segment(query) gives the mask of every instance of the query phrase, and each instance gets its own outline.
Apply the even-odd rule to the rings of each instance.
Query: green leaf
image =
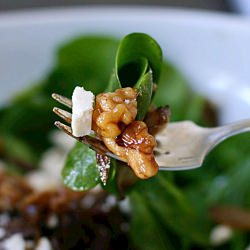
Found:
[[[96,94],[103,92],[107,87],[111,72],[114,67],[115,58],[118,42],[113,38],[102,36],[83,36],[68,42],[59,48],[57,55],[57,59],[55,67],[49,75],[45,89],[45,90],[50,96],[53,91],[64,95],[70,97],[75,86],[83,85],[85,89],[89,90]]]
[[[145,74],[141,80],[135,87],[138,88],[137,107],[138,112],[137,115],[136,119],[139,120],[143,120],[149,108],[151,101],[153,86],[152,72],[151,70],[146,74]]]
[[[152,100],[152,103],[158,107],[166,105],[169,105],[171,109],[171,121],[183,120],[185,118],[186,110],[189,105],[189,103],[192,98],[192,94],[189,88],[186,80],[183,76],[177,69],[167,62],[165,62],[162,67],[161,77],[157,87],[156,91]]]
[[[151,100],[153,88],[153,83],[158,82],[160,74],[162,62],[162,53],[160,48],[156,41],[151,37],[145,34],[141,33],[132,33],[123,38],[120,43],[117,51],[116,58],[116,75],[113,76],[113,83],[110,84],[109,90],[113,90],[121,86],[124,87],[128,87],[128,86],[137,88],[139,92],[137,102],[138,100],[138,114],[136,119],[143,120],[145,115],[148,110]],[[120,85],[117,84],[118,81]]]
[[[30,101],[21,102],[19,101],[11,105],[5,109],[0,119],[0,133],[13,135],[17,140],[22,140],[31,147],[35,149],[34,154],[40,155],[51,144],[48,139],[48,132],[54,128],[53,123],[55,116],[52,111],[53,106],[52,101],[37,103],[31,99]]]
[[[110,78],[109,83],[105,91],[106,92],[113,92],[117,89],[122,88],[122,87],[116,76],[115,70],[113,70],[113,71]]]
[[[116,71],[118,76],[118,80],[120,83],[122,87],[133,87],[140,82],[149,69],[148,61],[146,58],[142,57],[137,59],[132,62],[130,62],[123,66],[123,67]]]
[[[168,234],[177,236],[181,239],[175,245],[176,249],[183,249],[183,247],[188,241],[192,241],[202,245],[208,244],[208,229],[206,224],[203,225],[199,220],[196,207],[193,206],[192,202],[187,199],[183,191],[178,188],[169,177],[169,173],[164,172],[157,175],[157,176],[147,181],[142,181],[138,183],[131,193],[132,197],[134,210],[133,214],[137,222],[143,224],[146,219],[145,218],[141,210],[150,209],[152,215],[147,216],[154,216],[155,223],[162,226],[161,234],[168,237]],[[139,203],[138,201],[134,201],[133,198],[135,194],[141,197],[144,202]],[[170,230],[168,232],[164,234],[164,230]]]
[[[156,214],[151,210],[147,200],[139,193],[133,192],[130,197],[133,211],[129,233],[133,243],[137,249],[146,250],[166,250],[164,249],[172,250],[176,250],[175,245],[174,239],[171,239],[171,235],[168,235],[165,228],[163,223],[159,221]]]
[[[122,39],[122,41],[120,42],[116,56],[116,70],[117,76],[122,86],[132,86],[136,84],[139,79],[143,76],[150,67],[153,72],[153,79],[156,84],[160,77],[161,68],[162,60],[162,52],[160,47],[154,39],[148,35],[143,33],[131,33]],[[133,65],[134,67],[130,75],[127,68],[131,69]],[[123,73],[128,72],[127,76]],[[132,79],[134,81],[130,82],[127,80],[131,80]]]
[[[0,132],[0,142],[1,146],[0,151],[0,158],[3,158],[4,162],[8,164],[7,169],[5,170],[10,171],[9,167],[11,164],[12,168],[11,170],[15,170],[16,172],[23,173],[32,169],[36,166],[38,159],[38,158],[35,151],[30,145],[19,139],[15,137],[11,134],[1,134]]]
[[[66,186],[72,189],[77,191],[81,191],[93,188],[95,186],[100,182],[99,178],[99,174],[96,161],[96,153],[87,146],[79,142],[78,141],[74,147],[68,155],[62,173],[63,181]]]

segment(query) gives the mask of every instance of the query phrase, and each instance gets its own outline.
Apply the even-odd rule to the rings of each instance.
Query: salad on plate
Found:
[[[0,188],[0,247],[7,250],[17,243],[21,249],[38,249],[42,246],[46,249],[185,249],[241,249],[248,246],[250,225],[249,170],[249,133],[238,135],[229,139],[212,151],[201,168],[188,171],[159,171],[153,156],[154,135],[162,126],[170,121],[191,120],[202,126],[216,126],[218,119],[216,109],[212,103],[204,97],[190,89],[188,82],[161,51],[160,45],[149,35],[141,33],[131,33],[120,41],[116,38],[101,35],[77,37],[59,47],[55,64],[47,76],[31,88],[23,91],[7,106],[0,110],[0,155],[1,159]],[[86,129],[81,136],[87,131],[88,136],[93,136],[92,129],[109,149],[121,158],[125,156],[130,167],[124,162],[112,159],[102,168],[103,156],[82,143],[76,141],[58,130],[53,124],[57,118],[52,112],[53,107],[58,104],[50,97],[53,92],[70,98],[77,85],[92,92],[95,100],[91,96],[89,109],[83,110]],[[76,132],[79,127],[77,109],[73,113]],[[76,107],[82,99],[76,98]],[[91,113],[91,120],[85,118]]]

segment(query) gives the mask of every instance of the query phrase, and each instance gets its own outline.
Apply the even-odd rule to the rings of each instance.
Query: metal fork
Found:
[[[201,127],[190,121],[173,122],[165,126],[155,136],[157,144],[154,154],[160,170],[184,170],[193,169],[201,166],[207,154],[218,144],[228,138],[234,135],[250,131],[250,119],[236,122],[226,125],[218,127],[210,128]],[[71,127],[68,126],[56,120],[55,125],[69,135],[79,141],[89,146],[99,154],[104,154],[110,157],[120,160],[119,158],[108,150],[101,140],[94,136],[75,137],[72,133]],[[70,125],[72,114],[62,109],[55,107],[53,111]],[[56,94],[52,94],[53,98],[60,103],[72,109],[72,101],[66,97]]]
[[[55,126],[56,126],[70,136],[78,141],[87,145],[98,153],[102,155],[106,155],[110,157],[115,159],[120,160],[117,156],[110,152],[101,140],[93,133],[93,134],[94,135],[90,136],[77,137],[73,135],[71,127],[68,126],[64,124],[59,121],[55,121]],[[53,107],[53,112],[56,114],[69,124],[71,124],[72,118],[72,114],[69,112],[65,110],[61,109],[57,107]],[[71,99],[55,93],[52,93],[52,98],[69,108],[72,108],[72,103]]]
[[[201,127],[190,121],[186,121],[171,123],[165,128],[160,133],[156,134],[157,147],[155,149],[155,154],[156,160],[159,165],[161,170],[184,170],[193,169],[201,166],[207,154],[217,145],[226,139],[234,135],[250,131],[250,119],[248,119],[217,127],[209,128]]]

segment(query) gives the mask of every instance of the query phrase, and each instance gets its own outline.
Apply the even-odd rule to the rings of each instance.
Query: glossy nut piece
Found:
[[[137,92],[134,88],[127,88],[119,89],[112,93],[107,93],[99,94],[96,98],[96,106],[93,115],[93,124],[92,128],[103,141],[107,148],[121,159],[127,162],[134,172],[139,178],[145,179],[154,176],[158,170],[158,166],[154,158],[153,150],[156,143],[154,137],[148,133],[148,129],[145,123],[141,121],[134,121],[137,114],[137,100],[136,102]]]

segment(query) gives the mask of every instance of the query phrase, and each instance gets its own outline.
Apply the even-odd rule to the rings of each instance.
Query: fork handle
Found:
[[[245,119],[247,120],[243,120],[235,122],[225,125],[215,128],[213,132],[213,139],[217,141],[217,143],[218,143],[228,138],[238,134],[250,131],[250,119]]]

